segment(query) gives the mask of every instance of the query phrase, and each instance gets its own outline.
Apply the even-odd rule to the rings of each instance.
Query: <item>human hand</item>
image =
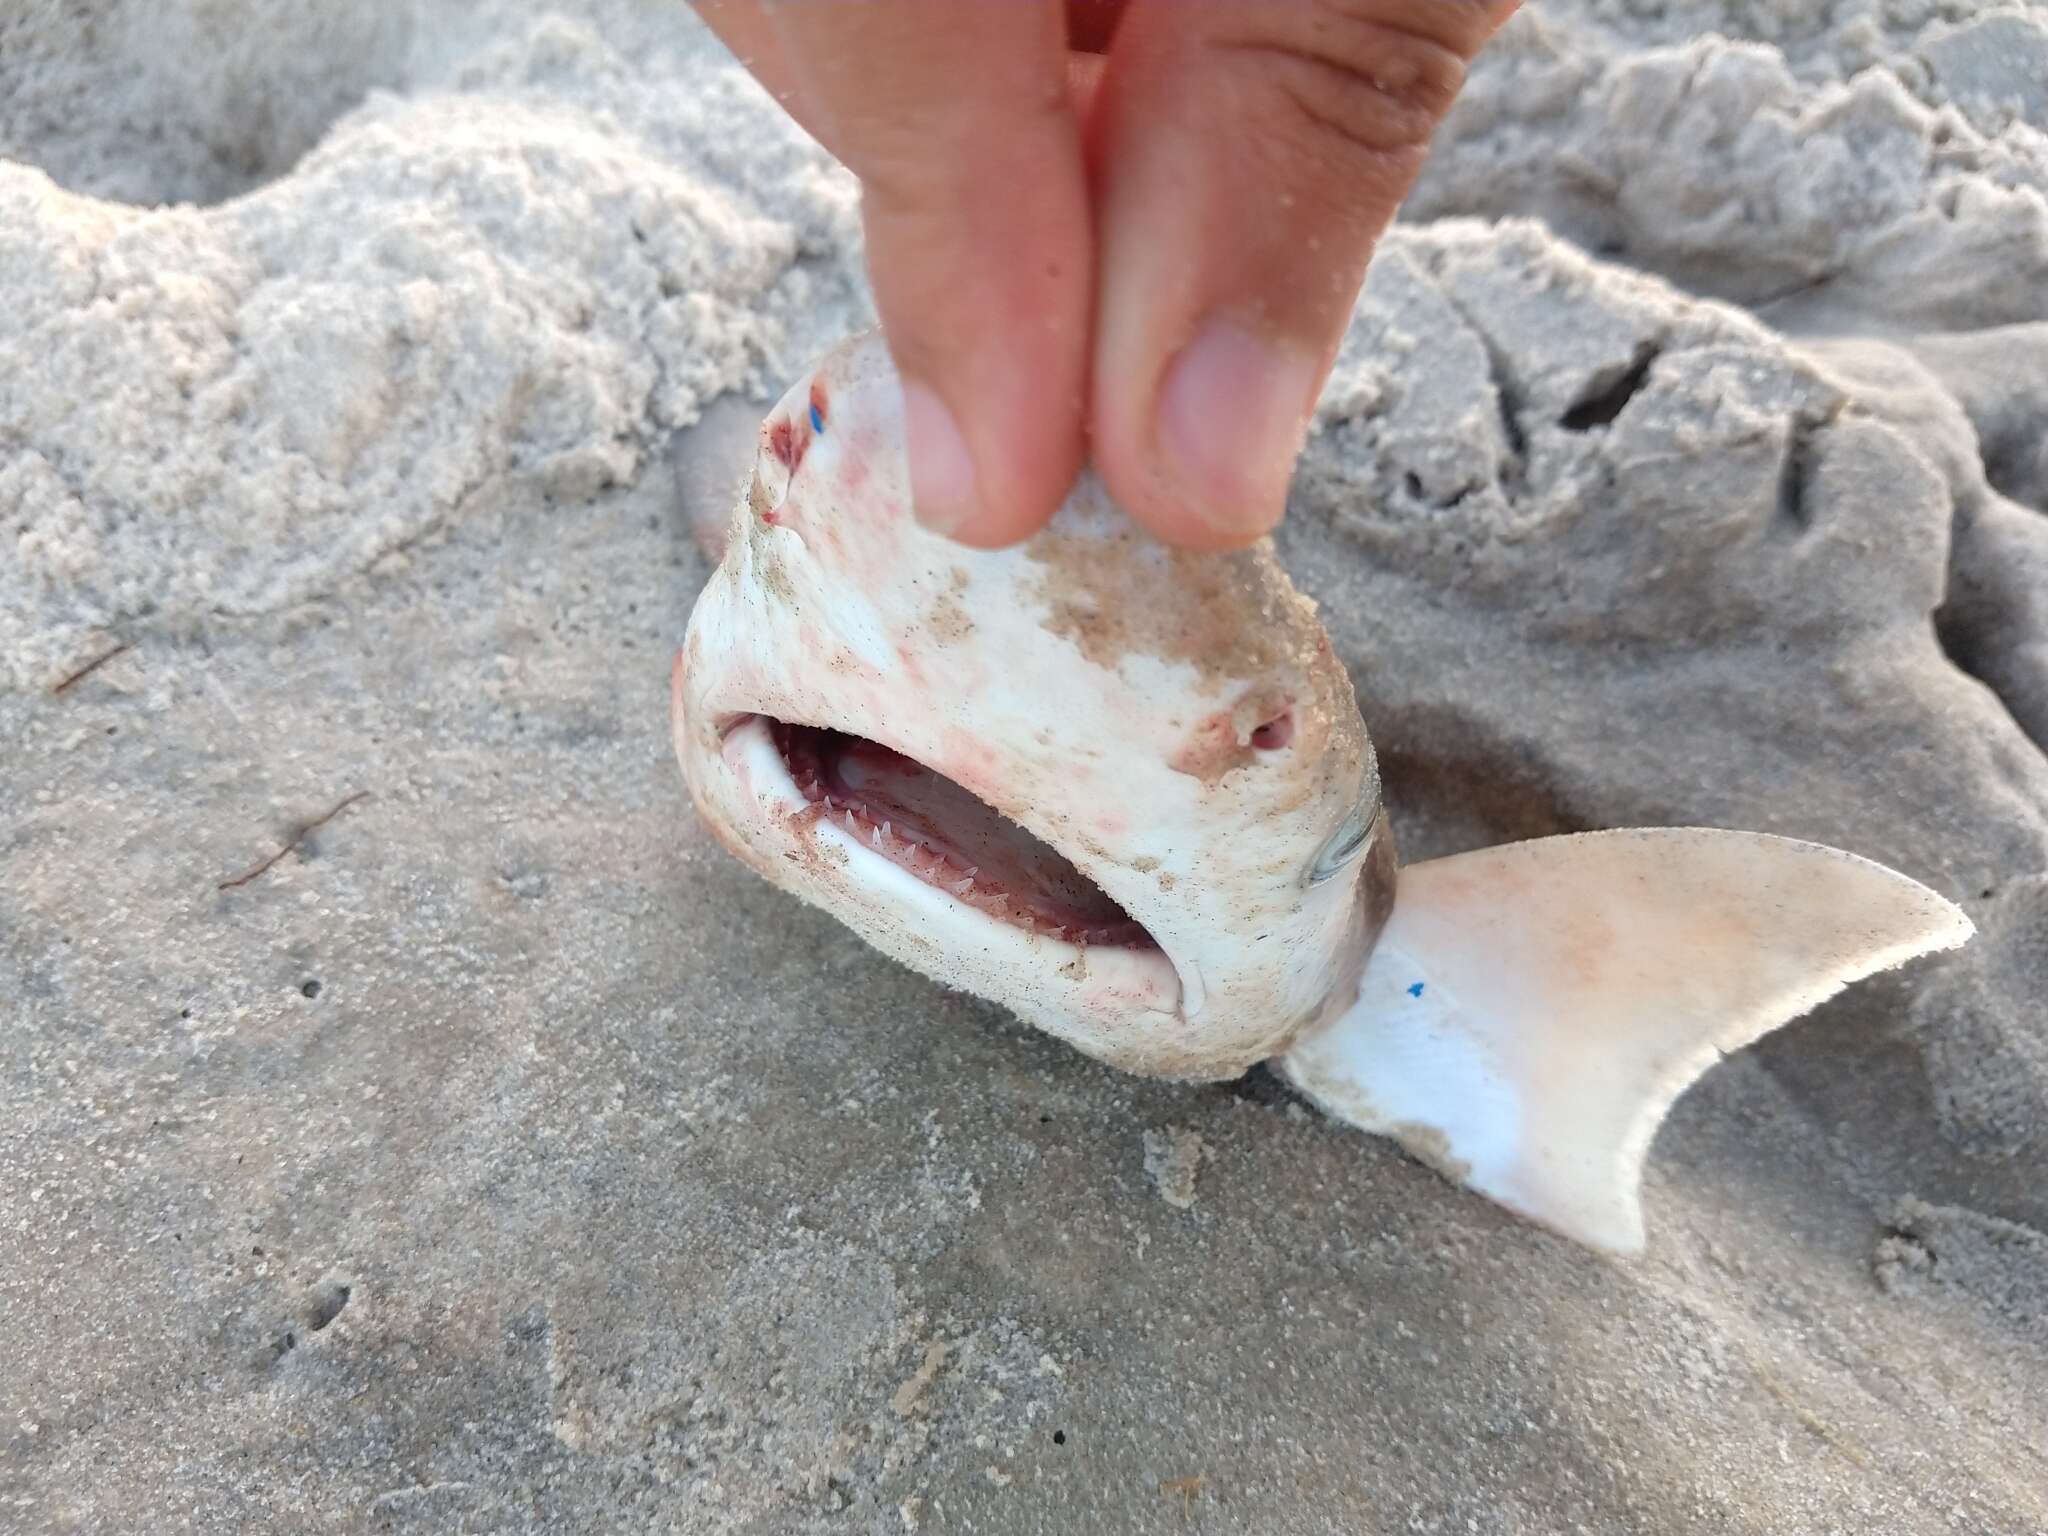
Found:
[[[1519,0],[696,0],[701,16],[800,123],[860,177],[870,271],[885,336],[903,379],[913,495],[919,520],[968,544],[995,548],[1028,537],[1053,514],[1088,451],[1114,498],[1165,541],[1195,549],[1243,546],[1278,523],[1293,462],[1360,289],[1373,246],[1408,190],[1471,59]]]

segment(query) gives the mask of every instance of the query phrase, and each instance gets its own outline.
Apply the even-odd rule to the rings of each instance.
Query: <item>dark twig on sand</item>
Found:
[[[265,873],[289,854],[297,850],[306,837],[354,804],[369,797],[370,791],[364,790],[348,795],[320,816],[296,828],[285,843],[276,852],[239,875],[219,882],[217,889],[225,890],[247,884]]]
[[[50,691],[53,696],[61,694],[117,657],[132,649],[132,643],[124,641],[116,645],[69,673],[51,687]]]

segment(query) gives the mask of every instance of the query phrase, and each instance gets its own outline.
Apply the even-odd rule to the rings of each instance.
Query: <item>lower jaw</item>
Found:
[[[878,893],[873,876],[847,875],[847,856],[883,858],[870,839],[858,837],[799,789],[761,716],[726,721],[717,766],[700,760],[686,765],[708,820],[760,828],[733,851],[772,882],[820,905],[877,948],[942,984],[996,1002],[1099,1062],[1140,1075],[1190,1082],[1227,1081],[1313,1035],[1354,1006],[1365,961],[1392,907],[1394,856],[1383,815],[1375,828],[1350,917],[1356,931],[1320,1005],[1294,1010],[1290,1028],[1270,1007],[1246,1008],[1241,985],[1235,1003],[1207,994],[1199,969],[1184,973],[1148,933],[1132,945],[1080,945],[969,905],[896,859],[886,860],[903,876],[942,898],[968,929],[923,928],[924,896]],[[827,827],[836,852],[824,866],[802,842]]]
[[[997,919],[892,859],[827,815],[830,807],[803,795],[759,718],[728,726],[719,766],[699,768],[700,803],[713,818],[736,813],[757,830],[743,840],[742,860],[771,881],[820,906],[884,953],[945,985],[993,1001],[1099,1061],[1143,1075],[1203,1081],[1238,1075],[1255,1056],[1232,1045],[1229,1063],[1199,1044],[1203,1030],[1189,1026],[1183,980],[1173,961],[1140,927],[1136,944],[1092,944],[1059,938],[1042,927]]]
[[[1135,945],[1083,947],[998,921],[943,892],[948,911],[971,930],[958,953],[916,937],[913,923],[889,934],[857,880],[812,861],[816,874],[808,885],[797,873],[805,854],[797,824],[811,806],[789,777],[786,761],[771,739],[766,716],[711,713],[687,698],[687,671],[680,656],[670,675],[675,742],[692,798],[720,844],[770,882],[829,910],[851,929],[909,969],[1002,1006],[1072,1047],[1119,1070],[1182,1081],[1225,1080],[1239,1076],[1260,1054],[1241,1040],[1217,1050],[1188,1015],[1200,1002],[1200,974],[1184,977],[1166,951],[1141,929]],[[860,857],[849,834],[834,825],[829,834],[849,857]]]

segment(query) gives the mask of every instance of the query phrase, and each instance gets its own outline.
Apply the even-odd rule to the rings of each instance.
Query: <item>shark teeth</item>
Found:
[[[1035,891],[1014,889],[956,851],[896,823],[894,818],[871,817],[860,802],[828,783],[824,766],[808,739],[799,733],[778,731],[778,741],[791,777],[806,802],[856,843],[895,863],[938,891],[997,920],[1039,936],[1078,946],[1150,946],[1153,940],[1136,921],[1076,925],[1073,914]]]
[[[1148,942],[1137,923],[1078,925],[1030,892],[1014,891],[949,849],[937,846],[898,828],[892,819],[871,819],[856,805],[839,796],[822,792],[811,801],[823,808],[824,818],[857,841],[941,891],[993,918],[1041,936],[1074,945],[1130,945]]]

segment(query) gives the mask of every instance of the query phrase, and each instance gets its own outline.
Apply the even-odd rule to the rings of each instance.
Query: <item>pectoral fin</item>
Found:
[[[1716,1060],[1812,1009],[1850,983],[1919,955],[1964,944],[1975,930],[1961,909],[1909,878],[1847,852],[1773,836],[1700,829],[1663,829],[1558,836],[1431,861],[1401,871],[1392,914],[1368,962],[1358,1004],[1280,1059],[1285,1074],[1324,1110],[1365,1130],[1392,1136],[1452,1178],[1553,1229],[1600,1249],[1633,1254],[1644,1243],[1638,1184],[1647,1149],[1670,1104]]]

